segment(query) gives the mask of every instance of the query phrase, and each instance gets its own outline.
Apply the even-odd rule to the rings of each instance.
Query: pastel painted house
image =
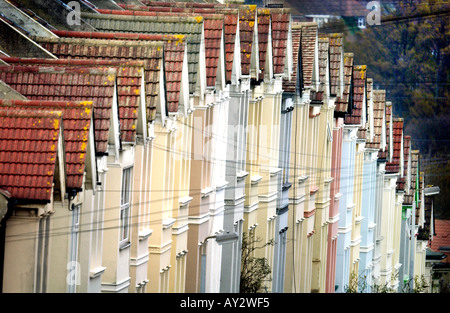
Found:
[[[193,125],[191,153],[191,171],[189,184],[191,189],[190,218],[190,223],[188,239],[191,253],[187,259],[188,274],[186,287],[190,290],[212,292],[218,292],[220,288],[220,270],[221,248],[216,239],[216,234],[223,232],[223,194],[226,183],[224,179],[224,166],[215,166],[217,158],[223,157],[225,145],[215,138],[226,133],[226,120],[228,100],[224,94],[225,84],[223,14],[207,14],[203,16],[188,14],[181,14],[181,16],[195,17],[197,22],[196,29],[201,30],[197,37],[193,37],[193,32],[186,32],[188,46],[200,49],[197,54],[198,62],[198,69],[194,68],[193,72],[197,73],[197,78],[201,85],[203,74],[206,70],[206,88],[195,87],[191,89],[191,106]],[[180,14],[159,13],[136,11],[132,14],[139,16],[180,16]],[[195,83],[194,76],[190,74],[191,82]],[[206,274],[212,279],[204,280]],[[217,198],[215,193],[218,188],[219,193]],[[203,132],[198,131],[202,129],[208,130]],[[192,60],[191,54],[188,60]],[[220,149],[216,150],[216,144]]]
[[[290,76],[283,77],[282,88],[283,86],[282,101],[282,107],[280,125],[280,153],[279,166],[282,170],[280,177],[281,183],[281,190],[278,191],[278,204],[280,215],[279,219],[281,222],[283,215],[287,217],[286,228],[280,230],[279,237],[285,237],[285,251],[284,260],[285,264],[284,271],[284,286],[279,288],[286,292],[292,292],[293,264],[293,254],[289,251],[294,244],[289,240],[292,229],[292,223],[294,208],[294,204],[291,198],[292,189],[296,187],[295,177],[295,173],[292,169],[292,165],[297,159],[297,148],[290,143],[298,143],[291,137],[295,134],[294,130],[296,126],[295,116],[296,112],[295,107],[299,102],[301,96],[302,88],[301,84],[302,78],[301,67],[298,66],[301,64],[300,54],[301,26],[297,25],[291,25],[292,55],[292,72]]]
[[[329,66],[329,86],[327,90],[329,90],[328,102],[334,104],[333,121],[330,127],[332,131],[331,177],[334,178],[330,184],[330,197],[327,251],[326,285],[324,290],[330,294],[335,291],[336,269],[339,218],[339,203],[343,193],[340,192],[341,174],[342,150],[344,117],[339,107],[336,107],[336,100],[342,97],[344,90],[343,86],[344,80],[343,38],[341,34],[332,34],[325,37],[322,41],[328,41],[329,57],[328,68]],[[324,69],[327,65],[320,64],[320,68]],[[321,62],[326,59],[322,57]],[[325,98],[328,93],[324,93]],[[318,48],[321,49],[321,44]]]
[[[114,136],[113,130],[118,128],[119,121],[113,112],[117,106],[114,89],[116,71],[112,68],[101,69],[71,68],[35,66],[24,66],[14,65],[2,68],[2,75],[6,75],[2,79],[19,92],[34,100],[45,100],[54,99],[71,101],[71,99],[84,99],[80,96],[83,91],[85,95],[93,99],[94,103],[94,122],[96,126],[96,132],[92,131],[95,139],[95,154],[91,152],[89,161],[95,170],[95,163],[104,158],[109,145],[114,148],[118,142],[118,136]],[[101,226],[103,210],[103,194],[93,187],[97,185],[97,173],[93,174],[91,170],[88,177],[91,188],[81,185],[68,190],[68,196],[77,210],[69,212],[75,221],[79,219],[86,222],[82,225],[91,225],[92,219],[97,215],[101,222],[91,234],[98,236],[97,240],[101,240]],[[78,245],[86,244],[85,250],[90,252],[79,259],[74,255],[74,259],[84,271],[79,273],[85,280],[81,287],[75,287],[70,291],[77,291],[76,288],[88,288],[92,286],[92,290],[99,290],[99,282],[96,275],[90,279],[90,273],[100,270],[100,275],[104,270],[100,264],[102,259],[91,259],[91,255],[98,256],[102,251],[102,245],[91,245],[91,240],[83,240],[83,236],[91,233],[81,232],[80,239],[76,239],[72,244],[76,252]],[[86,82],[87,86],[79,87],[77,82]],[[94,94],[94,90],[104,90],[102,94]],[[30,78],[26,81],[21,80],[24,75]],[[57,291],[64,287],[58,286]],[[79,235],[73,234],[75,239]],[[53,83],[52,79],[58,81]],[[92,84],[87,84],[91,80]],[[93,209],[83,209],[84,207]]]
[[[148,53],[143,50],[136,56],[145,61],[145,81],[147,93],[146,97],[147,103],[148,134],[150,140],[149,145],[145,145],[143,164],[147,169],[164,168],[160,166],[153,167],[154,162],[151,160],[165,162],[166,158],[154,158],[153,137],[163,141],[157,143],[158,150],[164,151],[160,145],[169,143],[163,140],[165,136],[158,136],[159,132],[168,130],[167,134],[171,134],[171,151],[178,149],[184,149],[188,145],[189,135],[185,131],[189,128],[189,124],[181,126],[178,133],[174,116],[170,117],[168,111],[178,110],[179,104],[183,102],[183,93],[179,88],[183,82],[185,90],[187,89],[187,70],[185,45],[181,37],[139,34],[132,35],[121,33],[96,33],[91,36],[98,38],[113,37],[127,39],[130,46],[148,45],[153,46],[153,50]],[[152,267],[153,278],[161,283],[152,285],[155,288],[184,288],[184,281],[183,258],[176,257],[185,255],[187,251],[185,233],[187,229],[185,219],[179,219],[174,227],[181,229],[174,236],[182,241],[175,244],[177,253],[168,253],[171,257],[165,259],[160,271],[156,271],[157,267]],[[141,198],[143,211],[138,215],[142,217],[139,232],[140,242],[158,228],[154,224],[154,220],[149,218],[150,214],[158,212],[158,193],[142,193],[140,189],[136,189],[136,196]],[[189,177],[185,175],[175,175],[181,180],[177,181],[172,179],[170,184],[183,184],[178,188],[169,188],[181,193],[179,196],[169,197],[173,203],[173,210],[166,211],[173,216],[180,216],[180,210],[186,210],[189,201],[182,200],[187,192],[184,192]],[[180,153],[172,153],[170,165],[182,164],[177,169],[185,172],[189,164],[187,156]],[[155,176],[141,168],[142,174],[146,176],[146,180],[135,177],[135,181],[142,183],[147,186],[144,190],[150,190],[151,179],[166,179],[164,175]],[[141,243],[140,258],[149,258],[146,244]],[[166,74],[170,77],[167,89],[168,97],[166,101],[166,85],[161,83]],[[170,239],[172,235],[169,228],[164,238],[158,240],[166,241]],[[145,285],[148,280],[142,273],[140,284]],[[178,259],[179,263],[172,271],[168,271],[171,267],[170,262],[176,264]],[[178,278],[176,283],[169,284],[169,277]],[[167,51],[166,58],[162,58],[163,50]],[[156,254],[156,263],[159,258]],[[143,263],[146,267],[148,262]],[[176,272],[172,276],[171,272]]]
[[[381,271],[381,248],[383,239],[382,232],[382,217],[383,207],[384,185],[385,166],[389,156],[389,151],[387,143],[387,139],[386,108],[385,90],[372,90],[373,106],[373,127],[369,127],[373,130],[373,139],[367,142],[367,149],[378,149],[378,155],[376,171],[376,175],[374,207],[374,222],[375,226],[373,239],[372,264],[372,273],[371,278],[367,278],[370,283],[371,281],[371,286],[380,285]]]
[[[316,91],[316,101],[322,101],[319,119],[318,156],[317,154],[319,171],[318,178],[318,193],[316,199],[316,211],[314,243],[313,267],[311,292],[317,292],[324,293],[327,287],[327,278],[328,252],[329,246],[328,244],[330,227],[329,227],[331,203],[332,199],[330,196],[331,189],[331,185],[334,180],[332,176],[333,129],[331,129],[334,119],[334,102],[330,95],[330,84],[329,77],[330,73],[329,60],[329,38],[320,36],[318,40],[319,87]]]
[[[82,191],[80,199],[89,199],[89,193],[93,191],[96,174],[95,166],[93,124],[93,108],[92,101],[75,102],[28,100],[30,101],[17,101],[3,102],[2,107],[19,110],[58,110],[62,112],[64,129],[64,143],[66,148],[67,180],[66,188],[69,195],[75,190]],[[61,236],[51,236],[51,251],[49,274],[52,278],[48,286],[48,292],[66,291],[66,285],[69,290],[75,287],[67,284],[67,268],[70,264],[71,270],[81,271],[72,263],[80,263],[86,266],[81,257],[77,258],[77,246],[79,227],[71,225],[71,215],[64,206],[54,209],[54,219],[52,226],[56,233],[58,229],[68,228],[72,230]],[[56,254],[69,250],[69,259],[62,258]],[[79,210],[81,206],[73,202],[68,204],[75,210]],[[94,281],[87,282],[84,276],[83,286],[96,285]],[[61,194],[54,193],[54,198],[61,198]],[[81,283],[81,279],[79,275],[73,277]],[[94,237],[97,230],[93,229]]]
[[[246,179],[246,200],[244,205],[246,216],[244,225],[250,240],[260,239],[264,243],[274,241],[273,245],[268,246],[260,251],[256,252],[256,256],[267,258],[272,272],[272,282],[266,285],[267,290],[278,292],[283,289],[284,281],[284,260],[286,239],[282,231],[287,225],[287,215],[280,217],[278,213],[287,213],[286,208],[287,202],[283,206],[284,210],[278,210],[281,204],[278,199],[282,187],[280,178],[283,170],[279,165],[280,151],[272,147],[280,146],[280,138],[282,129],[284,138],[290,132],[290,128],[280,128],[282,109],[282,79],[288,72],[287,55],[289,55],[288,42],[290,23],[290,15],[288,11],[279,11],[257,10],[257,30],[253,33],[259,36],[253,40],[253,46],[257,44],[259,50],[256,54],[260,59],[256,62],[258,75],[252,75],[253,84],[252,95],[249,105],[249,117],[248,124],[249,132],[247,146],[247,163],[246,170],[249,174]]]
[[[2,262],[2,292],[6,293],[13,292],[24,293],[47,292],[50,251],[50,236],[52,215],[55,211],[55,205],[64,208],[59,202],[64,202],[64,199],[53,199],[54,192],[65,194],[66,173],[65,154],[62,134],[63,130],[61,111],[55,111],[19,110],[1,107],[0,112],[0,130],[2,146],[0,171],[2,196],[5,204],[2,208],[5,212],[1,222],[2,232],[2,244],[4,251],[4,258]],[[41,140],[35,140],[38,133]],[[68,203],[65,201],[64,210]]]
[[[387,255],[387,262],[385,268],[387,272],[391,272],[391,277],[386,277],[386,280],[395,291],[400,287],[400,280],[399,273],[402,265],[400,262],[400,244],[402,212],[402,207],[404,192],[403,190],[398,188],[398,185],[403,183],[404,169],[404,146],[403,123],[403,119],[399,118],[395,118],[391,115],[390,125],[392,123],[392,136],[390,136],[389,141],[392,142],[392,160],[386,164],[386,176],[391,177],[390,181],[392,184],[395,180],[395,185],[391,185],[393,190],[394,196],[391,203],[391,210],[389,213],[389,228],[386,235]]]
[[[177,18],[170,16],[138,15],[134,16],[124,15],[113,15],[105,11],[104,14],[87,14],[83,17],[101,31],[120,31],[151,34],[161,34],[165,32],[175,34],[182,32],[189,34],[184,41],[180,42],[180,46],[186,44],[190,53],[185,55],[181,63],[167,63],[167,70],[172,70],[176,65],[176,72],[182,74],[182,80],[174,80],[172,75],[167,76],[168,82],[167,87],[169,94],[168,102],[174,104],[168,107],[167,120],[162,113],[162,123],[155,124],[155,143],[158,148],[153,150],[153,159],[163,164],[153,163],[151,168],[163,171],[163,173],[152,174],[151,190],[160,190],[151,193],[153,212],[161,214],[161,218],[156,220],[163,221],[161,225],[153,227],[159,230],[150,237],[150,263],[157,262],[158,266],[149,266],[148,271],[153,273],[151,278],[159,282],[153,285],[153,292],[175,290],[183,290],[185,281],[194,282],[190,277],[185,280],[185,274],[190,275],[195,273],[188,264],[186,252],[192,250],[185,244],[178,245],[177,252],[170,258],[171,252],[172,228],[177,220],[173,217],[185,215],[191,200],[189,192],[176,197],[173,190],[190,190],[190,174],[186,175],[191,170],[190,159],[191,140],[193,140],[193,118],[191,105],[203,95],[201,84],[204,79],[196,79],[200,74],[206,73],[196,68],[205,62],[198,62],[204,55],[203,37],[203,19],[196,19],[192,17]],[[189,240],[185,233],[188,229],[184,220],[180,219],[180,224],[174,226],[181,230],[179,238],[185,240]],[[109,23],[110,18],[122,22],[127,28],[121,28]],[[176,169],[185,175],[175,175],[176,158],[185,160]],[[176,268],[172,269],[171,260],[179,263],[178,269],[183,272],[180,274]],[[175,91],[179,92],[180,98],[172,98]],[[174,282],[170,280],[179,277],[183,282]],[[140,28],[140,24],[146,24],[145,32]],[[181,182],[175,182],[179,177],[183,177]],[[185,188],[175,188],[175,183]],[[180,209],[182,214],[172,214]],[[175,196],[178,200],[173,202]],[[166,26],[161,27],[160,23]]]
[[[351,275],[359,275],[360,245],[362,239],[361,230],[362,222],[369,219],[367,215],[362,215],[362,199],[366,190],[364,187],[364,166],[365,154],[366,132],[365,128],[367,116],[366,65],[353,65],[352,86],[353,107],[350,113],[345,116],[344,121],[345,125],[357,127],[356,134],[356,142],[355,159],[353,199],[354,207],[352,211],[352,223],[350,271]],[[371,158],[376,158],[373,154]]]
[[[384,111],[383,107],[380,108],[380,102],[374,102],[373,83],[372,79],[367,78],[366,84],[367,88],[366,92],[367,100],[367,122],[358,130],[366,139],[363,169],[361,215],[363,219],[361,223],[361,231],[360,258],[358,272],[358,279],[364,279],[367,288],[364,292],[371,292],[374,265],[373,260],[375,245],[375,227],[377,226],[375,222],[377,197],[377,172],[378,152],[381,147],[379,142],[381,134],[382,115]]]
[[[223,288],[228,288],[231,278],[221,278],[221,275],[236,277],[236,271],[232,272],[227,269],[221,270],[222,251],[220,242],[221,234],[225,233],[223,223],[225,198],[225,188],[229,182],[225,179],[226,159],[228,146],[234,147],[234,142],[228,142],[229,85],[232,74],[241,65],[233,62],[235,55],[239,55],[239,45],[236,46],[238,14],[238,9],[229,10],[210,4],[206,10],[200,3],[197,8],[181,8],[178,3],[161,3],[162,7],[154,6],[150,7],[144,6],[120,5],[123,9],[151,12],[147,15],[157,14],[171,16],[195,16],[199,22],[203,17],[206,82],[206,87],[203,101],[198,97],[198,93],[191,92],[194,114],[194,127],[192,147],[192,160],[194,164],[191,177],[192,200],[191,207],[189,236],[191,251],[188,260],[190,268],[187,289],[199,292],[216,292]],[[200,62],[198,73],[203,72]],[[198,55],[202,61],[202,49]],[[191,31],[189,35],[196,42]]]
[[[418,267],[421,269],[418,274],[415,272],[416,266],[416,256],[417,237],[415,236],[417,227],[416,222],[416,208],[419,206],[416,187],[416,179],[418,175],[418,151],[413,152],[411,148],[411,136],[404,136],[404,158],[405,162],[404,175],[403,179],[399,183],[397,187],[405,190],[404,199],[402,205],[402,216],[400,238],[400,252],[399,261],[402,265],[399,272],[400,290],[409,286],[412,291],[414,278],[417,274],[419,276],[425,274],[425,258],[421,258],[422,264]]]
[[[336,264],[336,292],[343,292],[349,284],[350,278],[351,255],[353,212],[356,205],[354,195],[355,162],[357,133],[359,125],[346,124],[344,120],[342,143],[340,182],[340,191],[343,195],[339,202],[339,218],[337,255]],[[352,88],[353,57],[353,53],[345,53],[343,62],[345,87],[341,98],[336,99],[336,110],[345,116],[349,109],[353,104],[349,101]]]
[[[317,163],[318,143],[319,116],[322,102],[316,101],[315,94],[319,87],[318,41],[316,25],[307,23],[303,24],[292,23],[292,41],[294,45],[293,51],[300,51],[295,55],[294,64],[297,68],[296,93],[294,97],[294,109],[292,119],[291,148],[290,156],[289,175],[294,180],[289,191],[289,201],[290,205],[288,225],[292,226],[288,229],[287,238],[288,242],[286,260],[286,264],[294,264],[286,268],[285,292],[311,292],[311,282],[313,242],[315,211],[315,196],[318,189],[317,185],[318,173]]]
[[[292,25],[289,11],[271,9],[270,12],[275,14],[279,13],[276,30],[276,32],[272,31],[271,36],[279,37],[286,42],[285,47],[280,43],[280,39],[272,40],[278,48],[275,57],[274,63],[277,64],[276,70],[279,74],[283,71],[281,101],[280,105],[281,109],[280,119],[278,168],[280,169],[278,176],[278,186],[275,235],[275,243],[272,290],[272,292],[284,292],[286,276],[286,265],[287,231],[289,227],[289,190],[292,185],[292,181],[289,175],[289,169],[291,150],[289,143],[291,142],[292,129],[293,103],[292,98],[284,97],[286,81],[292,82],[295,87],[297,78],[294,59]],[[283,35],[280,36],[281,31]]]
[[[379,271],[379,279],[376,283],[382,286],[392,287],[391,282],[392,274],[395,270],[392,265],[393,253],[394,252],[393,241],[394,234],[393,233],[395,217],[394,215],[396,182],[398,174],[398,167],[392,174],[386,169],[388,162],[392,162],[393,148],[392,123],[392,104],[388,100],[386,103],[386,130],[387,146],[385,150],[387,155],[385,156],[386,160],[383,188],[383,193],[381,209],[380,223],[376,223],[380,226],[381,235],[383,239],[380,242],[380,247],[379,256],[380,260]]]
[[[64,37],[55,42],[42,38],[36,39],[49,49],[53,51],[63,58],[71,58],[70,51],[79,51],[77,56],[92,59],[98,54],[104,54],[113,59],[126,61],[130,58],[121,52],[121,45],[126,47],[122,49],[139,49],[142,54],[141,59],[145,61],[144,68],[138,69],[134,72],[137,77],[132,78],[120,77],[119,100],[119,112],[122,129],[121,135],[123,139],[120,155],[116,155],[117,160],[128,166],[120,167],[130,173],[134,170],[134,174],[138,182],[150,180],[150,172],[142,172],[141,163],[137,167],[131,166],[135,160],[135,145],[138,141],[138,150],[144,144],[145,150],[149,151],[148,139],[153,131],[153,123],[146,124],[145,120],[154,121],[158,106],[159,111],[165,98],[159,96],[161,92],[158,76],[163,77],[160,70],[161,66],[154,66],[150,64],[161,64],[162,58],[162,42],[149,43],[133,41],[105,40],[100,39],[105,35],[98,34],[97,39],[83,39],[92,37],[91,33],[64,33],[60,32],[59,35]],[[134,232],[136,238],[141,237],[136,242],[137,247],[139,241],[146,240],[151,233],[148,223],[140,225],[141,234]],[[124,229],[126,239],[121,240],[125,242],[130,242],[129,224],[132,211],[128,211],[127,217],[123,216],[121,224]],[[128,207],[123,214],[133,206],[148,212],[148,205],[143,205],[145,209],[137,203],[143,203],[141,199],[127,198],[131,201],[123,205],[123,208]],[[135,286],[136,290],[143,289],[148,279],[145,271],[141,270]],[[145,260],[148,256],[148,250],[135,250],[133,260],[144,258],[144,263],[140,262],[141,267],[147,264]],[[131,280],[129,273],[124,273],[124,284],[119,289],[127,288]],[[118,255],[123,259],[130,259],[130,249],[126,248]],[[97,48],[90,50],[85,49],[77,50],[69,50],[89,45]],[[121,76],[125,76],[127,66],[121,66]],[[147,161],[151,158],[151,153],[147,151],[146,156]],[[133,179],[129,174],[123,183]],[[110,44],[111,48],[105,48],[106,41]],[[135,197],[142,196],[139,190]],[[143,93],[145,83],[147,94]],[[139,266],[133,265],[133,272],[137,273],[134,268]],[[117,190],[121,190],[123,186],[117,186]],[[132,282],[137,278],[134,273]],[[121,179],[114,181],[122,183]],[[131,259],[130,264],[136,264]],[[132,86],[125,86],[128,82]],[[142,175],[149,178],[142,178]],[[58,48],[65,47],[65,49]]]

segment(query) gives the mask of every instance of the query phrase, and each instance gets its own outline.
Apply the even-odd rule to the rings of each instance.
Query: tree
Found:
[[[249,238],[246,232],[243,233],[242,246],[241,271],[240,278],[240,293],[255,293],[264,291],[264,283],[271,280],[270,276],[271,272],[271,268],[267,259],[260,257],[255,257],[255,251],[258,249],[262,249],[269,245],[273,245],[273,241],[271,241],[259,246],[256,245],[262,241],[260,238]]]

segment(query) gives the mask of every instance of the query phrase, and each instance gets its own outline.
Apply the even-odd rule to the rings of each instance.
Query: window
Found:
[[[132,168],[127,168],[123,170],[122,177],[121,199],[120,214],[120,240],[123,241],[128,240],[129,227],[129,223],[131,192],[131,174]]]

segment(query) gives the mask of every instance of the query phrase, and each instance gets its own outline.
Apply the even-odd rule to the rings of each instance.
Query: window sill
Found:
[[[139,232],[139,239],[140,241],[145,239],[149,237],[149,235],[150,237],[153,231],[152,229],[145,229],[140,231]]]
[[[251,177],[251,184],[253,185],[259,183],[262,179],[263,177],[259,175],[255,175]]]
[[[90,278],[94,278],[98,277],[103,274],[106,269],[106,267],[97,267],[95,268],[89,272],[89,276]]]
[[[128,241],[124,241],[119,244],[119,251],[121,251],[131,246],[131,242],[127,240]]]

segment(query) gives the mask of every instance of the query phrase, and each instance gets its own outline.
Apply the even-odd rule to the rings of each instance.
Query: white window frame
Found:
[[[128,168],[123,168],[121,185],[120,214],[119,218],[120,224],[120,243],[129,242],[129,225],[131,206],[131,196],[132,174],[132,167],[126,167]]]

